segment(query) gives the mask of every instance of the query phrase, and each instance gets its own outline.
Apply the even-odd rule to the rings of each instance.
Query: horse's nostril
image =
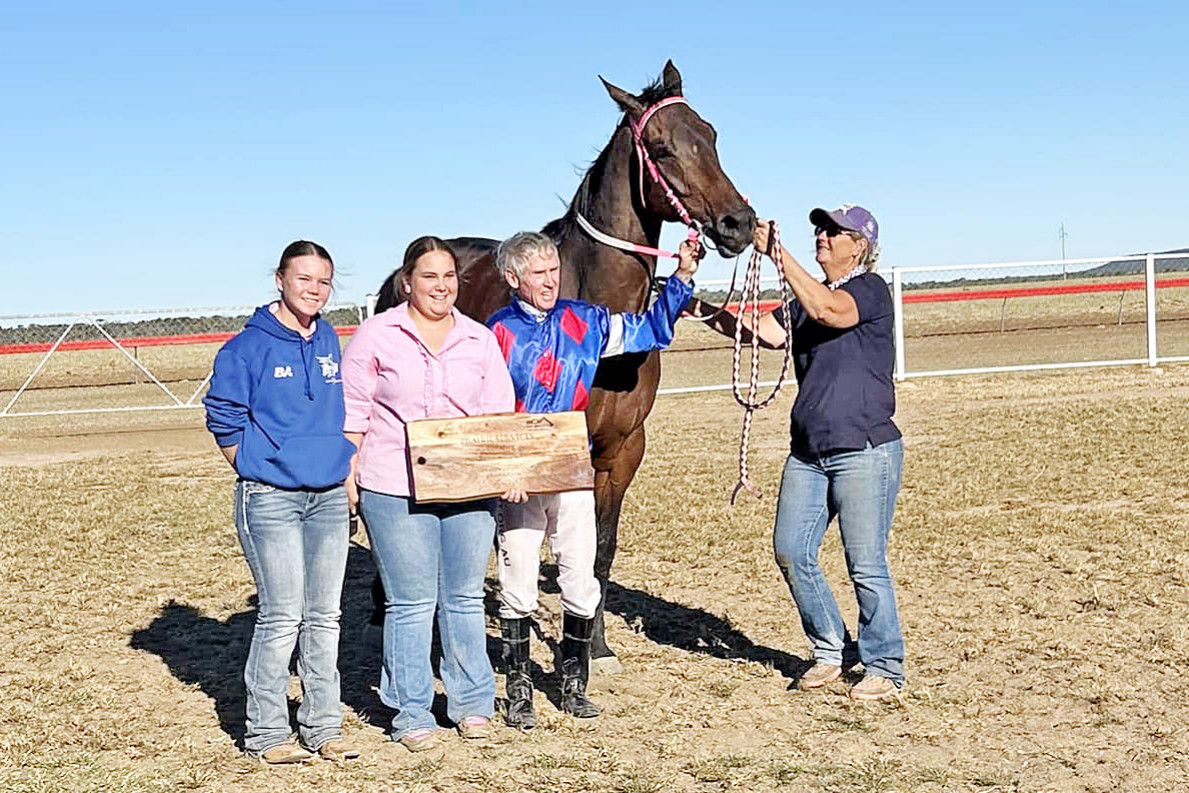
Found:
[[[738,228],[739,224],[737,218],[732,215],[728,215],[723,218],[721,225],[725,231],[733,231]]]

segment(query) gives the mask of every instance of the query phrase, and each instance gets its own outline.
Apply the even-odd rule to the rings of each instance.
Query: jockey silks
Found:
[[[587,406],[592,383],[601,357],[619,354],[663,349],[672,341],[675,323],[694,289],[676,277],[671,277],[651,307],[642,314],[613,314],[604,306],[573,300],[558,300],[553,309],[542,312],[516,298],[489,318],[488,325],[494,332],[511,375],[517,398],[516,411],[537,413],[582,410]]]

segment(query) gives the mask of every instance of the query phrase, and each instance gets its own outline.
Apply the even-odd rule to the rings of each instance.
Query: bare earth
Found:
[[[899,699],[874,705],[849,702],[843,682],[811,695],[789,689],[808,651],[769,546],[775,489],[787,439],[788,394],[756,420],[751,466],[767,497],[726,503],[735,478],[740,413],[726,394],[662,398],[649,421],[650,449],[626,505],[607,626],[625,672],[596,679],[592,692],[606,714],[590,724],[557,714],[550,646],[535,642],[542,726],[527,734],[501,728],[491,740],[465,743],[450,733],[438,752],[414,756],[384,738],[388,714],[375,695],[379,647],[365,626],[372,566],[365,545],[352,546],[344,604],[342,655],[347,734],[364,748],[363,759],[340,766],[319,760],[304,767],[266,768],[237,749],[243,722],[242,668],[251,632],[254,590],[230,521],[232,474],[201,427],[200,412],[9,420],[0,425],[0,532],[0,788],[15,791],[210,791],[366,790],[667,792],[717,790],[874,791],[1165,791],[1189,789],[1189,687],[1185,673],[1189,626],[1189,487],[1184,476],[1189,367],[911,381],[899,387],[907,463],[891,553],[908,645],[909,684]],[[851,620],[855,614],[835,534],[822,551],[829,575]],[[558,635],[559,608],[552,593],[540,618],[546,638]]]

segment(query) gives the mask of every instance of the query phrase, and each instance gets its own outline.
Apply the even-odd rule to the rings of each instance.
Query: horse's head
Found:
[[[637,96],[603,81],[608,93],[626,115],[629,127],[637,128],[641,145],[675,196],[724,255],[735,256],[751,243],[756,216],[721,168],[717,154],[715,129],[683,102],[669,104],[653,114],[649,113],[658,102],[681,96],[681,75],[670,60],[664,68],[662,78]],[[642,175],[641,199],[646,209],[667,221],[681,221],[679,210],[667,199],[662,182]],[[643,174],[647,163],[637,164]],[[637,127],[643,117],[644,127]]]

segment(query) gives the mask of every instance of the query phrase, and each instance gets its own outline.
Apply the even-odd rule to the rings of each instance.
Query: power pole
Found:
[[[1065,241],[1068,235],[1062,222],[1059,229],[1059,238],[1061,246],[1062,272],[1063,281],[1067,279],[1066,268],[1064,261],[1066,257],[1065,246]]]

